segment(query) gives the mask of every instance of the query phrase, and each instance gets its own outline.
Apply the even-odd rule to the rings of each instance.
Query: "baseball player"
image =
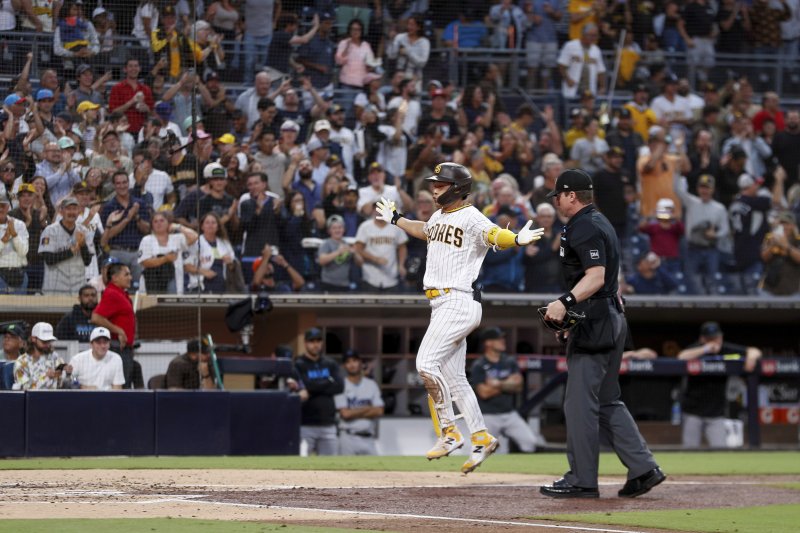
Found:
[[[77,224],[77,219],[82,210],[74,196],[68,196],[62,200],[59,211],[62,219],[46,227],[42,233],[39,248],[39,253],[45,264],[44,280],[42,290],[44,294],[57,293],[66,293],[75,294],[86,282],[86,267],[91,263],[92,255],[88,244],[87,229],[81,224]]]
[[[376,382],[364,375],[362,359],[357,351],[352,349],[345,352],[343,356],[343,365],[346,375],[344,382],[344,392],[333,397],[340,416],[339,429],[339,455],[377,455],[376,442],[377,438],[378,418],[384,415],[384,403],[382,399],[380,389]]]
[[[498,440],[486,431],[486,425],[474,392],[466,377],[466,336],[480,324],[482,312],[479,293],[474,284],[489,248],[504,248],[527,245],[541,237],[542,230],[531,230],[532,220],[528,222],[518,234],[498,227],[467,201],[472,185],[472,176],[463,165],[444,163],[435,167],[434,175],[425,179],[432,184],[434,200],[439,208],[427,222],[405,219],[396,209],[394,203],[384,198],[376,205],[377,217],[398,226],[411,236],[428,241],[427,264],[423,284],[432,309],[430,324],[419,348],[416,361],[417,369],[429,394],[429,403],[438,441],[426,455],[429,460],[445,457],[464,445],[464,439],[456,427],[453,402],[457,405],[471,433],[472,452],[460,470],[466,474],[478,467],[498,447]]]

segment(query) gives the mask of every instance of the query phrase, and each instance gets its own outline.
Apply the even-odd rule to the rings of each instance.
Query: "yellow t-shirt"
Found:
[[[658,120],[654,111],[649,107],[642,111],[634,104],[631,102],[624,105],[631,113],[631,117],[634,131],[640,134],[645,142],[647,142],[649,137],[649,128],[654,125],[658,125]]]
[[[656,164],[654,169],[648,172],[644,170],[645,165],[650,158],[650,154],[639,156],[637,163],[637,173],[639,177],[640,189],[640,214],[645,217],[654,217],[657,203],[660,198],[671,198],[675,203],[674,213],[681,213],[681,203],[674,191],[673,184],[673,177],[680,160],[680,155],[666,154],[660,162]]]
[[[570,0],[568,9],[571,19],[569,25],[569,40],[580,38],[583,26],[590,23],[598,24],[597,16],[594,14],[579,21],[575,22],[572,21],[572,17],[576,14],[585,13],[593,8],[594,0]]]

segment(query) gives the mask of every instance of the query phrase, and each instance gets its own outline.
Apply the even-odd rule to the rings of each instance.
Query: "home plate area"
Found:
[[[717,508],[734,507],[744,501],[750,506],[798,502],[798,492],[779,487],[782,482],[797,482],[796,476],[775,477],[672,477],[648,494],[634,500],[615,497],[624,480],[620,478],[601,478],[600,500],[553,500],[539,495],[537,486],[553,481],[551,476],[479,473],[464,476],[457,473],[238,470],[43,470],[39,471],[0,471],[0,516],[7,518],[110,518],[169,517],[259,521],[297,525],[365,528],[374,530],[455,532],[469,530],[496,531],[510,530],[624,532],[643,530],[618,526],[584,525],[547,520],[547,515],[592,512],[616,512],[640,510]]]

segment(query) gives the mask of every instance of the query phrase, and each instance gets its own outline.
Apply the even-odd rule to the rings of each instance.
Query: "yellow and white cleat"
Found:
[[[464,443],[464,439],[454,425],[445,429],[442,434],[438,439],[435,445],[427,452],[426,456],[428,460],[438,459],[449,455],[456,450],[462,447]]]
[[[473,471],[485,461],[499,446],[499,441],[494,437],[485,431],[481,431],[472,435],[471,441],[472,449],[469,459],[462,465],[461,469],[462,473],[467,474]]]

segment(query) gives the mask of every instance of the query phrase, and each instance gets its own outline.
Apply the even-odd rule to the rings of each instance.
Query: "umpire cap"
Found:
[[[472,177],[467,168],[459,164],[453,163],[441,163],[435,167],[433,175],[425,179],[429,182],[440,182],[453,184],[444,194],[439,197],[438,202],[441,206],[446,206],[460,199],[466,198],[470,193],[472,185]]]
[[[573,168],[563,171],[558,177],[554,189],[546,195],[546,198],[551,198],[556,196],[562,192],[580,191],[593,190],[593,185],[591,177],[584,171],[580,169]]]

